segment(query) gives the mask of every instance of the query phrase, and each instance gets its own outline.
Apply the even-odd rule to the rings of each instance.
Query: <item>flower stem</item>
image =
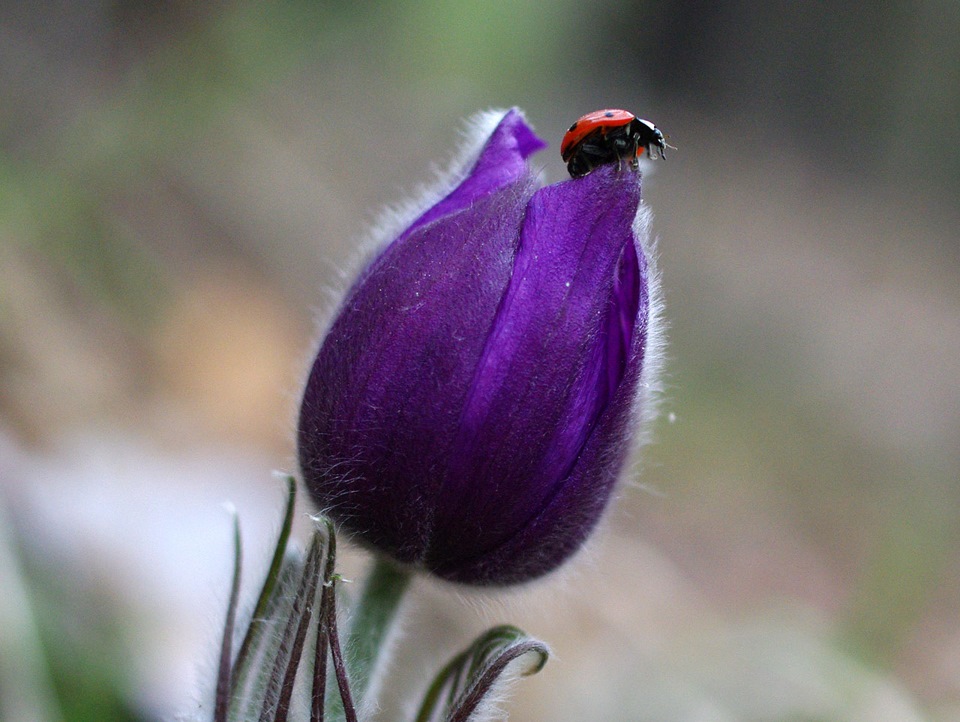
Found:
[[[367,580],[361,596],[352,610],[352,618],[348,635],[348,665],[352,695],[359,706],[363,706],[369,694],[376,693],[376,671],[395,620],[402,600],[411,580],[411,572],[381,558],[377,558]]]

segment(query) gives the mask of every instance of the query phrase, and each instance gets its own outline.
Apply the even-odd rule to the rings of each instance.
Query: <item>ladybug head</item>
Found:
[[[654,127],[653,132],[653,136],[650,145],[656,146],[659,150],[661,159],[665,159],[664,151],[667,146],[664,136],[660,130]],[[648,153],[650,152],[648,147]]]
[[[650,144],[656,146],[659,150],[661,159],[665,159],[665,154],[664,152],[666,148],[670,148],[672,150],[677,150],[677,148],[667,143],[665,139],[670,136],[665,136],[660,130],[654,127],[653,132],[653,138]]]
[[[633,131],[637,144],[638,156],[645,148],[650,159],[656,159],[654,148],[658,150],[661,159],[665,159],[664,149],[670,146],[666,142],[663,134],[652,121],[637,118],[633,124]]]

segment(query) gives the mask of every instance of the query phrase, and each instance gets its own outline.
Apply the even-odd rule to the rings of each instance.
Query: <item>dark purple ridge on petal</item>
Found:
[[[640,298],[640,281],[636,247],[630,242],[624,248],[619,262],[612,303],[607,325],[607,366],[608,398],[614,394],[623,376],[629,357]]]

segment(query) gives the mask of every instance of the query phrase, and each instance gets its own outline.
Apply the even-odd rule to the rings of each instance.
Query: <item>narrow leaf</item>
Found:
[[[330,631],[327,620],[330,614],[336,613],[332,606],[332,598],[327,592],[327,587],[331,584],[335,569],[336,553],[336,539],[334,526],[330,520],[322,516],[317,522],[323,522],[326,528],[327,548],[323,577],[320,607],[318,615],[317,632],[314,655],[313,683],[311,693],[311,722],[324,722],[326,689],[327,657],[329,649]]]
[[[308,569],[304,577],[307,582],[307,588],[293,645],[283,682],[275,722],[286,722],[290,701],[292,694],[297,671],[303,654],[303,649],[315,602],[321,564],[318,550],[323,546],[323,537],[318,529],[314,534],[308,559]],[[311,559],[314,563],[310,568]]]
[[[324,605],[327,611],[326,624],[332,660],[342,703],[346,722],[357,722],[357,716],[350,690],[346,667],[339,640],[337,625],[335,585],[336,576],[324,585]]]
[[[287,710],[282,706],[284,687],[286,677],[285,670],[295,655],[298,659],[298,642],[302,654],[302,641],[300,631],[304,608],[312,605],[311,590],[315,591],[320,568],[319,534],[314,538],[309,550],[300,585],[295,597],[284,629],[282,633],[280,646],[274,659],[262,704],[259,720],[263,722],[273,722],[285,718]]]
[[[290,548],[284,556],[276,587],[261,619],[261,630],[256,636],[245,659],[243,668],[234,667],[234,677],[241,677],[241,681],[237,683],[231,700],[230,719],[236,721],[258,719],[274,663],[281,651],[283,640],[282,632],[290,615],[303,574],[305,565],[305,554]]]
[[[326,689],[328,642],[329,638],[326,620],[329,610],[329,599],[324,589],[321,593],[320,609],[318,614],[317,633],[314,654],[313,680],[311,694],[311,713],[310,722],[324,722]]]
[[[529,639],[503,649],[482,672],[456,702],[447,718],[448,722],[468,722],[494,688],[497,682],[508,681],[500,679],[511,663],[531,653],[536,655],[536,660],[521,672],[523,676],[531,675],[541,670],[545,664],[549,655],[547,647],[540,640]]]
[[[333,698],[331,708],[332,715],[335,720],[342,719],[346,722],[357,722],[357,716],[351,692],[347,666],[340,643],[337,622],[336,599],[336,584],[341,578],[335,574],[336,552],[336,538],[335,529],[331,520],[321,516],[321,521],[326,525],[328,540],[326,563],[324,571],[321,607],[323,613],[318,622],[325,631],[325,644],[328,645],[340,697],[339,701]]]
[[[467,722],[481,706],[498,683],[509,681],[504,675],[513,662],[529,655],[534,655],[527,667],[520,671],[524,676],[536,673],[542,669],[548,659],[549,651],[544,643],[528,636],[525,632],[515,627],[503,625],[491,629],[481,635],[467,648],[457,655],[440,671],[427,691],[415,722],[430,722],[443,719],[447,722]]]
[[[282,525],[275,545],[273,557],[235,662],[235,673],[232,684],[233,691],[245,681],[248,668],[246,664],[249,655],[258,642],[266,619],[267,608],[277,584],[291,531],[296,497],[296,480],[289,474],[286,478],[287,486],[287,501]]]
[[[236,511],[233,509],[234,545],[234,570],[230,596],[225,621],[218,668],[214,715],[214,722],[227,722],[227,716],[232,686],[231,682],[232,672],[232,643],[239,596],[242,562],[242,546],[239,521]]]

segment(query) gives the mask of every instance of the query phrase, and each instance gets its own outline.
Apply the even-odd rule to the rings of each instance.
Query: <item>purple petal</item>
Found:
[[[546,147],[546,143],[535,135],[517,108],[508,111],[493,130],[467,176],[452,192],[420,216],[411,226],[406,233],[436,219],[467,207],[476,200],[529,176],[529,168],[526,159],[532,154]]]
[[[533,185],[523,156],[536,147],[535,138],[516,112],[506,114],[479,156],[472,174],[384,251],[358,280],[319,351],[306,386],[299,423],[299,457],[307,486],[320,506],[334,511],[334,518],[365,541],[407,562],[422,558],[432,525],[431,500],[441,485],[463,401],[511,272],[519,228]]]
[[[554,509],[567,510],[565,534],[577,538],[577,546],[595,522],[609,497],[610,485],[623,459],[622,443],[635,383],[640,370],[647,310],[644,258],[631,231],[641,195],[635,175],[602,168],[585,178],[544,188],[532,198],[525,221],[513,277],[484,353],[461,421],[456,453],[438,504],[439,512],[426,564],[443,576],[475,581],[478,563],[490,582],[532,574],[531,564],[540,564],[540,574],[569,554],[569,546],[556,539],[531,540],[526,532]],[[495,568],[485,561],[506,545],[514,555],[529,555],[525,565],[517,557]],[[581,490],[578,479],[589,475],[589,485]],[[564,503],[573,494],[580,507]]]
[[[638,278],[641,295],[633,333],[620,384],[586,441],[570,474],[556,485],[555,492],[534,517],[497,548],[491,549],[469,561],[451,565],[438,573],[452,580],[472,583],[503,584],[525,581],[543,575],[558,566],[579,549],[602,515],[607,505],[629,449],[629,435],[635,398],[647,351],[647,325],[649,320],[648,265],[644,255],[634,253],[626,252],[634,257],[633,268]]]

